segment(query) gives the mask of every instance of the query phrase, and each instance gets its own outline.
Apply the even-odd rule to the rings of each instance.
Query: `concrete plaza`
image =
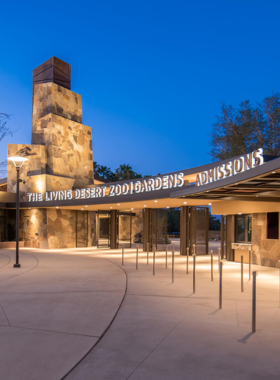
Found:
[[[253,266],[251,270],[257,270],[257,333],[251,333],[251,283],[248,279],[248,265],[244,265],[244,294],[240,291],[240,263],[224,262],[223,283],[223,310],[218,309],[218,280],[217,257],[215,257],[214,282],[210,282],[210,256],[198,256],[196,271],[196,294],[192,293],[192,257],[189,263],[189,275],[186,274],[186,258],[175,255],[175,282],[171,281],[171,252],[168,258],[168,268],[165,269],[165,252],[156,252],[155,276],[152,267],[152,253],[147,266],[147,255],[140,250],[137,271],[135,248],[125,250],[124,266],[121,265],[121,250],[101,250],[86,248],[80,249],[51,251],[23,249],[20,255],[21,269],[13,269],[14,250],[0,250],[0,378],[7,380],[48,380],[65,379],[69,380],[106,379],[118,380],[129,379],[192,379],[203,380],[223,378],[228,379],[278,379],[280,372],[279,352],[280,342],[279,269]]]

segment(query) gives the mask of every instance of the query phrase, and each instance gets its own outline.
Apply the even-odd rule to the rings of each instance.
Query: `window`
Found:
[[[267,239],[279,239],[279,215],[277,212],[273,212],[271,213],[267,213]]]
[[[250,215],[243,215],[239,216],[239,215],[235,217],[235,238],[236,242],[241,243],[251,243],[252,239],[252,216]]]

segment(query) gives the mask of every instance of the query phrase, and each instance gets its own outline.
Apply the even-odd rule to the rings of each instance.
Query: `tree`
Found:
[[[10,115],[4,113],[0,113],[0,140],[1,142],[3,138],[10,135],[12,136],[13,135],[13,131],[12,130],[7,124],[8,121],[10,117]],[[2,162],[0,162],[0,173],[1,177],[7,175],[7,162],[6,160]]]
[[[248,100],[241,102],[237,109],[222,102],[221,111],[221,115],[217,116],[211,132],[211,150],[210,155],[215,159],[223,160],[235,156],[245,154],[261,147],[263,147],[265,154],[276,155],[280,155],[280,93],[275,93],[268,97],[254,107]]]
[[[114,174],[112,173],[111,169],[106,166],[104,166],[100,165],[96,171],[98,175],[106,179],[112,180],[114,178]]]
[[[7,124],[8,121],[10,117],[10,115],[4,113],[0,113],[0,140],[1,142],[3,138],[9,135],[13,136],[13,132],[12,130]]]
[[[221,229],[221,223],[220,219],[217,218],[210,213],[209,214],[209,230],[216,231],[220,231]]]
[[[142,175],[137,173],[133,171],[131,166],[127,164],[122,164],[116,169],[115,174],[116,180],[128,180],[138,178],[142,178]]]

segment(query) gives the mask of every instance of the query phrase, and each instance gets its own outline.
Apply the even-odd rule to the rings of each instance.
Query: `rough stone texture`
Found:
[[[46,171],[47,156],[46,147],[39,145],[8,144],[8,157],[13,156],[20,155],[24,155],[29,159],[24,164],[20,170],[20,178],[25,179],[26,184],[20,183],[20,199],[24,200],[27,192],[41,192],[46,190],[45,181],[44,179]],[[11,161],[8,161],[7,170],[7,186],[8,192],[16,192],[16,178],[17,174],[16,169],[14,165]]]
[[[41,118],[51,113],[58,115],[63,117],[77,122],[82,124],[82,112],[81,95],[74,93],[74,92],[54,83],[46,83],[38,84],[34,85],[33,108],[33,126],[35,126],[35,123]],[[33,134],[36,130],[36,127],[32,130]]]
[[[143,211],[141,210],[135,210],[134,213],[136,214],[132,219],[132,242],[136,234],[140,232],[143,237]]]
[[[260,265],[274,267],[278,267],[278,260],[280,260],[280,239],[276,240],[266,238],[267,228],[267,213],[258,213],[253,215],[252,243],[253,263]]]
[[[119,219],[119,240],[130,240],[130,216],[120,216]]]
[[[56,115],[50,114],[39,120],[36,124],[36,131],[32,135],[32,141],[41,145],[46,145],[47,151],[47,164],[46,173],[75,178],[75,186],[85,186],[93,184],[93,164],[91,128]]]
[[[76,211],[63,209],[47,209],[47,225],[48,247],[49,249],[62,248],[72,248],[76,246]]]
[[[22,238],[24,241],[24,247],[39,248],[45,249],[48,248],[47,233],[47,214],[46,209],[21,209],[20,212],[20,218],[19,231],[20,239]]]
[[[97,240],[96,227],[96,212],[94,211],[89,211],[88,214],[88,245],[89,247],[98,245],[97,244]]]

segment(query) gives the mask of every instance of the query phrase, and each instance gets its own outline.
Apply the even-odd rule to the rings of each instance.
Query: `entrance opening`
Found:
[[[136,214],[123,212],[119,212],[117,220],[118,220],[118,241],[119,245],[117,246],[121,247],[124,245],[125,248],[131,248],[132,244],[132,216]]]
[[[190,216],[190,246],[192,250],[194,243],[196,246],[196,254],[201,255],[208,254],[209,240],[209,211],[208,207],[191,207],[190,210],[191,211]]]
[[[167,233],[168,211],[164,209],[153,209],[151,210],[150,221],[150,226],[149,224],[150,232],[149,234],[150,238],[150,249],[153,249],[153,246],[155,246],[157,251],[158,250],[164,250],[166,245],[168,242],[168,237]]]
[[[109,248],[110,246],[110,238],[111,222],[111,218],[110,213],[103,212],[98,210],[97,215],[97,248]]]
[[[88,245],[88,212],[86,211],[76,211],[76,247],[87,247]]]
[[[1,242],[14,241],[16,240],[16,210],[12,209],[10,210],[0,210],[0,240]]]

